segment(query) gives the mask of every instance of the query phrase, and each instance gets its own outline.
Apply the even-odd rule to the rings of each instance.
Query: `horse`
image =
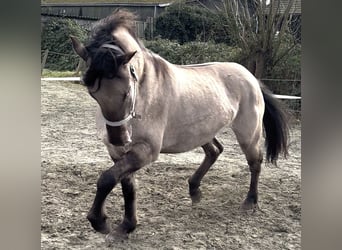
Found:
[[[200,188],[201,180],[223,151],[223,147],[215,136],[225,126],[231,127],[246,158],[250,172],[250,185],[246,196],[240,207],[244,211],[256,210],[258,206],[258,184],[263,158],[263,137],[265,137],[266,161],[276,165],[279,154],[288,155],[288,136],[289,130],[286,110],[282,107],[269,90],[242,65],[232,62],[213,62],[189,65],[179,65],[173,64],[146,48],[136,35],[134,26],[137,15],[120,8],[99,21],[93,29],[86,45],[82,44],[75,36],[70,36],[73,49],[86,63],[87,67],[83,76],[83,83],[91,97],[98,103],[97,126],[103,129],[103,141],[113,162],[112,166],[101,173],[98,179],[95,198],[87,215],[87,219],[95,230],[108,236],[129,235],[137,226],[135,172],[158,159],[160,153],[174,154],[184,152],[200,147],[204,150],[204,159],[197,170],[188,178],[189,193],[193,203],[199,202],[202,196]],[[120,181],[124,200],[124,214],[122,222],[114,228],[108,223],[104,205],[107,196]]]

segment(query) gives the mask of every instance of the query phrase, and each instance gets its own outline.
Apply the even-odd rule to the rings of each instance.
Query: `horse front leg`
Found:
[[[111,230],[110,226],[107,222],[107,216],[104,210],[104,206],[105,200],[108,195],[117,183],[117,178],[111,174],[110,169],[115,168],[115,164],[113,167],[107,170],[102,173],[97,182],[97,188],[95,197],[91,208],[88,213],[87,218],[91,224],[91,225],[96,231],[104,234],[108,234]]]
[[[110,168],[102,173],[97,182],[97,189],[93,204],[87,216],[88,219],[95,230],[101,233],[107,234],[113,231],[107,221],[107,217],[104,208],[105,199],[118,182],[121,181],[125,203],[125,216],[123,221],[115,231],[122,233],[128,233],[134,230],[136,225],[135,204],[135,191],[134,178],[131,174],[150,162],[154,159],[151,146],[145,143],[138,143],[140,144],[135,144],[131,151],[128,152]]]
[[[136,187],[135,178],[134,174],[130,174],[126,177],[125,177],[121,180],[122,190],[124,198],[124,205],[125,211],[124,218],[121,224],[119,225],[118,230],[123,233],[128,233],[132,232],[135,228],[137,224],[136,207]]]

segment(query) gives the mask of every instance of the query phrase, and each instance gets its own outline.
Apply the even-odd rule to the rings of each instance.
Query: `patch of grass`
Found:
[[[46,69],[44,69],[41,76],[44,77],[77,77],[81,75],[82,74],[75,72],[77,71],[54,71]]]

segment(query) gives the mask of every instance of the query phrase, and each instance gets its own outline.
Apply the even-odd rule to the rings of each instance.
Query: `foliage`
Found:
[[[222,43],[233,44],[225,27],[229,26],[229,22],[223,13],[214,12],[208,9],[196,6],[189,6],[182,2],[177,2],[166,8],[166,10],[156,19],[155,36],[159,36],[164,39],[175,40],[182,44],[183,43],[193,41],[200,41],[204,42],[212,40],[217,43]]]
[[[291,79],[301,79],[301,44],[297,43],[294,43],[290,41],[286,41],[286,37],[282,42],[277,54],[272,61],[272,67],[269,67],[266,73],[268,77],[276,78]]]
[[[289,35],[284,37],[280,47],[278,53],[275,57],[276,61],[273,61],[272,66],[268,66],[266,71],[265,77],[271,80],[265,80],[264,83],[275,93],[280,94],[297,96],[301,96],[301,46],[299,43],[295,44],[291,41],[293,37]],[[281,100],[293,113],[294,111],[293,116],[298,118],[300,117],[301,101],[299,100]],[[280,80],[272,80],[273,79],[282,79]]]
[[[242,50],[243,54],[241,55],[243,63],[257,78],[263,78],[281,61],[286,60],[286,55],[294,49],[298,40],[294,39],[294,35],[290,32],[298,29],[294,27],[289,28],[291,23],[290,12],[294,0],[289,0],[283,11],[279,2],[271,1],[268,6],[265,0],[261,1],[251,1],[225,0],[222,12],[226,15],[227,19],[232,21],[229,27],[229,33],[234,37],[237,44]],[[300,22],[295,22],[294,25],[300,25]]]
[[[297,44],[291,51],[286,54],[286,56],[271,68],[269,66],[269,70],[266,75],[266,78],[273,79],[283,79],[283,82],[275,81],[269,81],[265,83],[276,93],[290,95],[301,96],[301,88],[300,84],[301,76],[301,44]],[[286,46],[285,48],[281,48],[281,50],[287,50]],[[287,78],[290,81],[286,81]]]
[[[145,46],[152,51],[158,54],[169,61],[176,64],[189,64],[219,61],[228,61],[241,63],[243,59],[243,51],[239,48],[229,46],[225,44],[218,44],[211,42],[192,42],[181,44],[179,42],[160,38],[152,41],[144,41]],[[270,68],[271,70],[266,73],[265,78],[270,79],[296,79],[300,80],[301,68],[301,47],[298,43],[290,52],[285,55],[283,59],[278,62],[274,67]],[[301,95],[300,83],[291,81],[287,82],[281,81],[270,81],[268,80],[263,82],[275,93],[290,95]],[[286,52],[291,43],[283,43],[282,48],[280,48],[280,52]]]
[[[155,53],[161,56],[172,63],[177,64],[189,64],[209,62],[218,61],[237,61],[239,60],[238,56],[240,52],[238,48],[229,46],[222,43],[218,44],[211,42],[192,42],[181,44],[176,41],[172,41],[165,39],[159,39],[161,38],[151,41],[145,41],[145,46]]]
[[[73,52],[72,46],[70,40],[70,35],[73,35],[77,37],[82,41],[86,40],[87,31],[77,24],[74,20],[68,19],[54,18],[50,18],[43,25],[41,37],[41,41],[42,57],[46,49],[50,50],[48,56],[45,66],[45,68],[62,71],[63,70],[75,70],[77,66],[79,61],[79,57]]]

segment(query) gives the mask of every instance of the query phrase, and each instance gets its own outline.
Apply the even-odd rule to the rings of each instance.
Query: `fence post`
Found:
[[[153,41],[154,37],[154,33],[155,23],[155,19],[156,18],[152,17],[150,19],[150,28],[151,38]]]
[[[44,70],[46,62],[48,55],[49,51],[47,48],[44,53],[44,54],[41,66],[41,73],[43,73],[43,68]]]
[[[76,70],[76,71],[77,76],[82,69],[83,65],[83,59],[81,58],[79,58],[79,60]]]

